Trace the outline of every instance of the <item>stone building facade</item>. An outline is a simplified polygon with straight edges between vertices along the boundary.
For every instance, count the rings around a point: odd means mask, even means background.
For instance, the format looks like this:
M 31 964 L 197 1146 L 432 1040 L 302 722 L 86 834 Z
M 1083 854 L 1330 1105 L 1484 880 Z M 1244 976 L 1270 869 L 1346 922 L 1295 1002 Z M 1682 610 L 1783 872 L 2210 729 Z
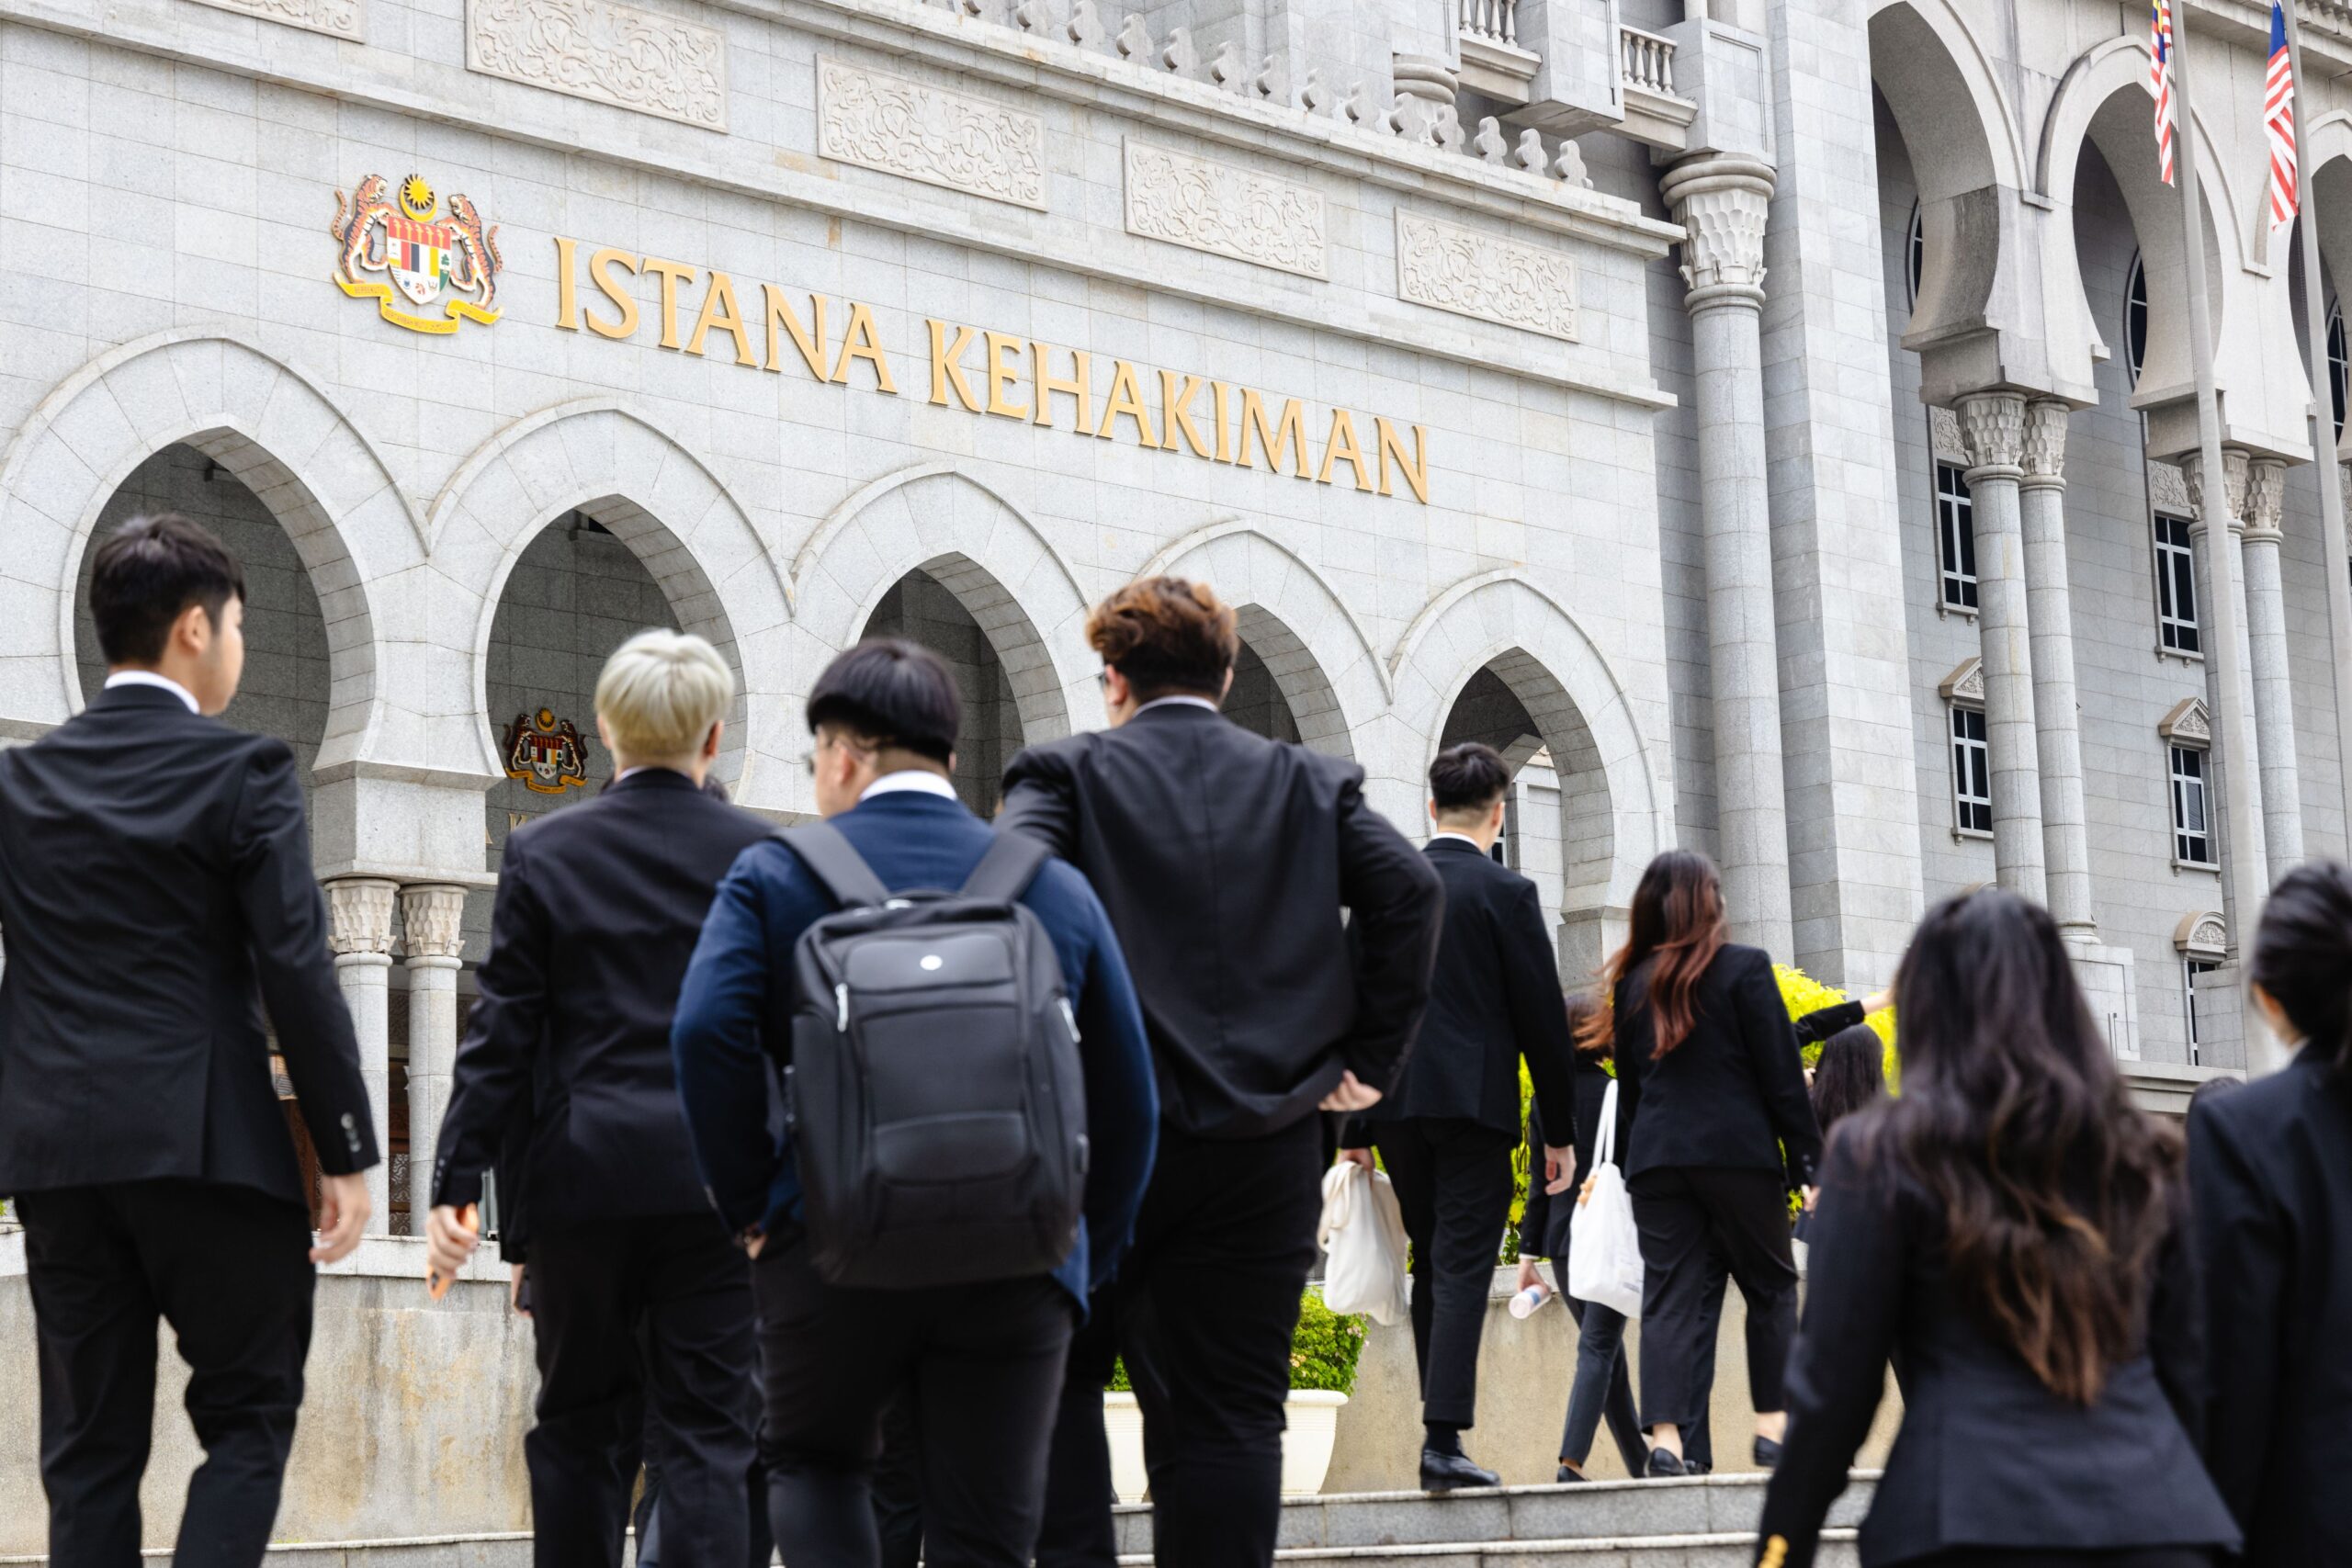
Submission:
M 1489 739 L 1520 766 L 1508 852 L 1543 886 L 1568 980 L 1591 972 L 1656 851 L 1694 844 L 1724 865 L 1737 933 L 1838 985 L 1883 984 L 1928 900 L 1992 880 L 2047 900 L 2066 929 L 2118 1055 L 2187 1068 L 2244 1063 L 2232 978 L 2238 916 L 2220 868 L 2346 850 L 2346 547 L 2324 535 L 2300 347 L 2302 297 L 2352 263 L 2352 7 L 2303 0 L 2323 276 L 2267 223 L 2259 108 L 2267 5 L 2193 0 L 2188 27 L 2230 525 L 2201 525 L 2177 191 L 2155 180 L 2143 18 L 2099 0 L 0 0 L 0 739 L 33 739 L 80 706 L 100 676 L 81 593 L 93 538 L 135 511 L 170 504 L 214 524 L 248 563 L 253 671 L 231 719 L 286 737 L 310 766 L 316 858 L 388 1137 L 425 1169 L 505 834 L 607 776 L 588 703 L 597 662 L 631 628 L 664 622 L 712 637 L 740 675 L 720 773 L 741 803 L 786 819 L 808 808 L 799 700 L 827 658 L 874 630 L 921 637 L 956 663 L 972 725 L 957 784 L 982 811 L 1017 746 L 1100 722 L 1084 606 L 1141 572 L 1202 575 L 1242 609 L 1237 721 L 1361 761 L 1381 807 L 1415 827 L 1428 758 L 1452 739 Z M 2232 843 L 2219 803 L 2237 789 L 2258 842 Z M 2237 647 L 2213 627 L 2216 581 L 2233 586 Z M 409 1194 L 397 1168 L 378 1196 L 395 1232 Z

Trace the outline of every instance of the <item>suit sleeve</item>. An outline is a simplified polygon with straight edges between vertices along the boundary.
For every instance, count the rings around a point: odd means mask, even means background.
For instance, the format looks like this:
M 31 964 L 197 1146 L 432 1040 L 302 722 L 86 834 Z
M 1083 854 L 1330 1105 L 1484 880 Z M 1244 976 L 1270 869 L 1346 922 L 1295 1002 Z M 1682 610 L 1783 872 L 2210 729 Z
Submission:
M 1804 1067 L 1795 1035 L 1768 959 L 1759 953 L 1743 970 L 1736 983 L 1734 1008 L 1742 1037 L 1753 1059 L 1755 1073 L 1770 1120 L 1782 1146 L 1789 1179 L 1797 1187 L 1813 1183 L 1821 1151 L 1821 1136 L 1804 1076 Z
M 1031 748 L 1018 753 L 1006 769 L 1003 784 L 1003 805 L 997 822 L 998 829 L 1024 832 L 1046 845 L 1056 856 L 1076 865 L 1077 805 L 1075 782 L 1066 758 L 1051 749 Z
M 450 1098 L 439 1134 L 432 1194 L 434 1204 L 460 1206 L 480 1201 L 483 1173 L 497 1167 L 528 1099 L 548 1001 L 549 929 L 545 905 L 532 884 L 527 833 L 510 839 L 501 866 L 489 951 L 477 972 L 477 997 L 452 1071 Z
M 1861 1001 L 1846 1001 L 1812 1011 L 1795 1020 L 1794 1032 L 1800 1047 L 1819 1043 L 1848 1028 L 1864 1021 L 1866 1015 Z
M 2272 1464 L 2271 1438 L 2282 1390 L 2281 1348 L 2288 1340 L 2281 1314 L 2293 1308 L 2286 1289 L 2288 1225 L 2275 1201 L 2266 1193 L 2239 1133 L 2216 1112 L 2229 1104 L 2209 1102 L 2192 1107 L 2188 1122 L 2188 1168 L 2197 1251 L 2211 1320 L 2228 1326 L 2208 1342 L 2202 1380 L 2204 1454 L 2211 1475 L 2241 1527 L 2248 1526 L 2262 1479 Z
M 380 1157 L 350 1010 L 336 982 L 328 945 L 325 900 L 313 871 L 300 781 L 291 750 L 273 740 L 257 749 L 237 803 L 231 840 L 236 892 L 265 1004 L 323 1172 L 341 1176 L 370 1168 Z
M 690 1141 L 707 1190 L 730 1233 L 739 1233 L 763 1221 L 780 1155 L 767 1125 L 768 1085 L 774 1070 L 763 1044 L 763 1027 L 772 1015 L 768 932 L 760 884 L 751 863 L 760 846 L 745 852 L 718 886 L 685 976 L 673 1021 L 671 1048 Z M 788 990 L 788 974 L 778 978 Z
M 1522 881 L 1500 920 L 1498 933 L 1507 998 L 1521 1056 L 1526 1064 L 1548 1143 L 1555 1147 L 1573 1147 L 1577 1136 L 1574 1052 L 1566 1003 L 1558 983 L 1558 968 L 1534 884 Z
M 2189 1199 L 2184 1184 L 2168 1197 L 2174 1220 L 2156 1255 L 2149 1309 L 2147 1347 L 2159 1383 L 2192 1443 L 2201 1445 L 2206 1416 L 2206 1320 L 2203 1285 L 2196 1263 L 2196 1241 L 2190 1221 Z
M 1124 955 L 1107 915 L 1090 886 L 1082 901 L 1091 921 L 1089 960 L 1079 1007 L 1091 1156 L 1083 1201 L 1090 1244 L 1091 1291 L 1109 1280 L 1128 1243 L 1155 1158 L 1159 1115 L 1158 1092 L 1148 1037 Z
M 1385 1092 L 1393 1085 L 1416 1036 L 1427 1005 L 1443 919 L 1443 886 L 1426 858 L 1363 798 L 1360 774 L 1341 786 L 1338 827 L 1342 897 L 1349 908 L 1357 1008 L 1353 1028 L 1339 1047 L 1341 1059 L 1363 1084 Z
M 1770 1482 L 1759 1529 L 1758 1561 L 1768 1560 L 1775 1537 L 1786 1543 L 1785 1568 L 1806 1568 L 1814 1560 L 1826 1512 L 1847 1484 L 1849 1468 L 1883 1396 L 1884 1380 L 1900 1324 L 1905 1278 L 1905 1233 L 1894 1184 L 1874 1172 L 1859 1169 L 1841 1138 L 1831 1155 L 1812 1226 L 1812 1270 L 1801 1329 L 1792 1349 L 1784 1386 L 1789 1426 L 1786 1447 Z

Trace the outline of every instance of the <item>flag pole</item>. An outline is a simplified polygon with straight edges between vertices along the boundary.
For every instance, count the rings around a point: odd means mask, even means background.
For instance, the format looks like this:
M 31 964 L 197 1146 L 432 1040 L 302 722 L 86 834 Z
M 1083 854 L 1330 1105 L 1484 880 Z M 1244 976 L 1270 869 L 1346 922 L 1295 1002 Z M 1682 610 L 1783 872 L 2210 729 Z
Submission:
M 2177 175 L 2183 227 L 2186 296 L 2200 459 L 2199 511 L 2212 604 L 2203 607 L 2214 636 L 2206 654 L 2218 699 L 2213 718 L 2215 753 L 2223 760 L 2224 881 L 2233 905 L 2228 937 L 2238 956 L 2242 1028 L 2249 1077 L 2284 1066 L 2282 1048 L 2268 1031 L 2249 990 L 2251 939 L 2266 896 L 2267 869 L 2253 803 L 2260 784 L 2244 765 L 2252 704 L 2242 648 L 2243 597 L 2239 538 L 2225 481 L 2214 377 L 2201 202 L 2188 75 L 2186 70 L 2187 6 L 2173 17 L 2170 61 Z
M 2297 169 L 2300 247 L 2304 285 L 2308 369 L 2312 394 L 2311 424 L 2324 559 L 2324 575 L 2329 615 L 2340 784 L 2347 826 L 2352 826 L 2352 549 L 2348 547 L 2326 343 L 2326 314 L 2315 219 L 2313 167 L 2305 133 L 2308 105 L 2299 105 L 2293 118 Z M 2296 96 L 2301 99 L 2306 80 L 2296 6 L 2290 0 L 2281 6 Z

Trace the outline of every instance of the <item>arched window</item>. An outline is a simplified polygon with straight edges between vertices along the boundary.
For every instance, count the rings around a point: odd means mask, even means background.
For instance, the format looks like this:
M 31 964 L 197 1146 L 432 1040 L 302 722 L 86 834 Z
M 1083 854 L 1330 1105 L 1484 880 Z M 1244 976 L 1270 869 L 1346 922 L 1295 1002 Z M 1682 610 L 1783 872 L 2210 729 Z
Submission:
M 1922 276 L 1924 261 L 1924 231 L 1921 207 L 1915 201 L 1909 226 L 1905 254 L 1909 303 L 1915 308 Z
M 2346 334 L 2339 299 L 2331 302 L 2326 327 L 2326 347 L 2335 434 L 2340 439 L 2344 431 L 2346 409 L 2347 369 L 2352 367 L 2352 354 L 2347 354 Z
M 2147 343 L 2149 309 L 2145 276 L 2141 254 L 2135 252 L 2131 264 L 2127 283 L 2124 328 L 2127 373 L 2132 384 L 2135 385 L 2140 376 Z

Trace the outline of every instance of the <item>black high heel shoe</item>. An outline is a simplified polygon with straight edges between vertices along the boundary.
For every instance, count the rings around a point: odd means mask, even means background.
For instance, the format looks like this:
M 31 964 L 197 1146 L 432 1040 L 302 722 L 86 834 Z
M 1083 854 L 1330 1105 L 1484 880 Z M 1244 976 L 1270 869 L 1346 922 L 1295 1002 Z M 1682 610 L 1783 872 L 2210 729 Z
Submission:
M 1783 1448 L 1782 1443 L 1758 1435 L 1754 1440 L 1753 1460 L 1758 1468 L 1769 1471 L 1776 1469 L 1781 1460 Z

